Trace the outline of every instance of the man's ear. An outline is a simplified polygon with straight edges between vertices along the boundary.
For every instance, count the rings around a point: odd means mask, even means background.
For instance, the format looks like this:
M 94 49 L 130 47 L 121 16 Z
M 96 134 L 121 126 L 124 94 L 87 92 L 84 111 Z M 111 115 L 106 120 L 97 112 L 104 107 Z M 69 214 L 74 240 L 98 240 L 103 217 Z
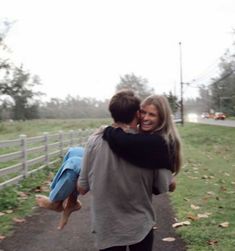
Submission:
M 139 125 L 140 121 L 140 113 L 139 109 L 136 113 L 136 117 L 138 122 L 137 122 Z
M 139 109 L 136 113 L 136 116 L 139 120 L 140 118 L 140 113 Z

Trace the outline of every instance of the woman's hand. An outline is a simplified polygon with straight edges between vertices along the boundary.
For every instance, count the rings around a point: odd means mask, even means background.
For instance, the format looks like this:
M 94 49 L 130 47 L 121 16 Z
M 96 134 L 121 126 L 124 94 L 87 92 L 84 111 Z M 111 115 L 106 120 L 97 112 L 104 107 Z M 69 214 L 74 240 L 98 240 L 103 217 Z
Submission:
M 173 178 L 170 185 L 169 186 L 169 192 L 174 192 L 176 188 L 176 181 L 174 177 Z

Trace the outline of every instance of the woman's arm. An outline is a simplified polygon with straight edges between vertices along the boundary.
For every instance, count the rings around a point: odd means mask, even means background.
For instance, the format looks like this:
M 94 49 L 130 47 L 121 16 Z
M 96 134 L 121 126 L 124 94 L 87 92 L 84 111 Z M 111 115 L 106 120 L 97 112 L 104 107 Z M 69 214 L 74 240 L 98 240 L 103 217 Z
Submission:
M 103 139 L 107 141 L 112 151 L 129 162 L 140 167 L 154 169 L 164 168 L 171 169 L 171 165 L 170 156 L 167 144 L 163 137 L 159 135 L 155 134 L 136 134 L 126 133 L 120 128 L 107 127 L 104 131 Z

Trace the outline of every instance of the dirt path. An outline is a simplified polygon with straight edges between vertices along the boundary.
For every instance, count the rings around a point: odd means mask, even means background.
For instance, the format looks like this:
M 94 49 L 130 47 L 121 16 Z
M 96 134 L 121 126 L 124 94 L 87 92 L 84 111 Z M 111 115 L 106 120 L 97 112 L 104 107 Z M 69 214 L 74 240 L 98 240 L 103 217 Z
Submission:
M 59 214 L 43 209 L 36 209 L 34 215 L 26 219 L 27 222 L 16 225 L 14 235 L 0 242 L 0 251 L 98 251 L 94 247 L 93 237 L 90 231 L 90 196 L 86 196 L 81 199 L 83 206 L 79 212 L 76 212 L 72 215 L 68 224 L 63 231 L 58 231 L 56 227 L 59 220 Z M 174 221 L 174 216 L 170 206 L 168 197 L 164 195 L 154 197 L 153 203 L 156 209 L 157 219 L 157 228 L 155 231 L 155 238 L 153 251 L 185 251 L 186 249 L 184 243 L 176 234 L 171 226 Z M 165 242 L 161 239 L 166 237 L 174 237 L 177 239 L 173 242 Z

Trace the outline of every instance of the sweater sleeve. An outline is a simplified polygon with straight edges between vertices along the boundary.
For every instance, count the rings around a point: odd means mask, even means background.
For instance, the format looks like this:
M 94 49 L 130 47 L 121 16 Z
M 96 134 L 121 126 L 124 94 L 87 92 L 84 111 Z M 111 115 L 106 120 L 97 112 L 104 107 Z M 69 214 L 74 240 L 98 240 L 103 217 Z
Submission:
M 118 155 L 122 158 L 131 163 L 135 165 L 143 168 L 158 169 L 162 168 L 171 169 L 171 165 L 170 156 L 167 144 L 163 137 L 159 135 L 155 134 L 136 134 L 126 133 L 120 128 L 107 127 L 104 131 L 103 139 L 107 141 L 110 147 L 114 153 Z

